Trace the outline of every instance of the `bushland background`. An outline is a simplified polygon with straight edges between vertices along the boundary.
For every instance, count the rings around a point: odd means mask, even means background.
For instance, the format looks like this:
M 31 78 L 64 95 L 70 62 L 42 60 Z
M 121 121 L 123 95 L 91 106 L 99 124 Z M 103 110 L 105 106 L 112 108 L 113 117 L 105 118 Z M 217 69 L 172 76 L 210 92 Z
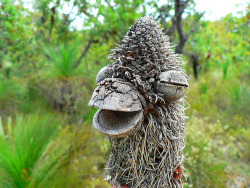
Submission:
M 187 94 L 186 100 L 190 106 L 185 112 L 189 118 L 186 129 L 185 166 L 186 181 L 185 187 L 249 187 L 250 134 L 248 127 L 250 106 L 249 95 L 249 37 L 248 33 L 249 21 L 248 6 L 236 16 L 229 14 L 217 21 L 207 21 L 203 18 L 204 12 L 198 12 L 195 8 L 195 2 L 186 0 L 151 1 L 135 0 L 98 0 L 94 1 L 76 0 L 72 1 L 64 0 L 38 0 L 30 1 L 29 8 L 24 8 L 28 1 L 22 0 L 1 0 L 0 5 L 0 140 L 0 187 L 22 188 L 33 187 L 97 187 L 101 188 L 110 186 L 104 181 L 104 169 L 109 147 L 107 140 L 92 127 L 92 117 L 97 109 L 89 108 L 87 104 L 96 85 L 95 77 L 99 69 L 108 64 L 107 58 L 110 52 L 121 40 L 128 28 L 138 18 L 145 15 L 152 15 L 162 27 L 164 32 L 170 36 L 171 41 L 175 46 L 176 52 L 180 53 L 187 63 L 183 66 L 189 77 L 190 88 Z M 83 24 L 79 30 L 72 23 L 81 16 Z

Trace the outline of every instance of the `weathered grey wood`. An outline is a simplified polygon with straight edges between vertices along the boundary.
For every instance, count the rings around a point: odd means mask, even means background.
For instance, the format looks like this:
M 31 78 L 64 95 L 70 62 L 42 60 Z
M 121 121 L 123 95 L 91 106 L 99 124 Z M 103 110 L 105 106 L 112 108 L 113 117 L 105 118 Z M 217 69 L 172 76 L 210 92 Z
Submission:
M 183 97 L 186 93 L 189 87 L 186 77 L 182 72 L 173 70 L 172 71 L 162 72 L 158 75 L 159 78 L 156 84 L 156 90 L 158 93 L 162 93 L 164 96 L 164 98 L 168 103 L 171 102 L 175 101 Z
M 118 111 L 104 110 L 100 109 L 95 115 L 93 119 L 93 124 L 96 129 L 100 132 L 106 135 L 119 138 L 128 136 L 132 135 L 137 127 L 137 126 L 141 124 L 143 120 L 143 111 L 131 112 L 124 112 Z
M 95 90 L 91 99 L 89 103 L 89 106 L 95 107 L 100 109 L 95 115 L 93 119 L 93 124 L 98 131 L 109 136 L 118 137 L 125 137 L 131 135 L 135 129 L 143 120 L 143 112 L 141 99 L 139 93 L 134 86 L 123 80 L 116 78 L 106 78 L 98 84 L 98 86 Z
M 160 82 L 165 82 L 169 84 L 181 86 L 189 87 L 189 86 L 186 76 L 182 73 L 184 72 L 179 71 L 171 70 L 170 71 L 162 72 L 160 73 L 158 77 L 159 77 Z
M 109 67 L 111 66 L 106 66 L 102 68 L 98 73 L 96 77 L 96 83 L 98 83 L 102 81 L 106 78 L 110 78 L 111 77 L 113 73 L 111 69 Z
M 135 87 L 128 83 L 123 81 L 123 80 L 115 78 L 106 78 L 106 79 L 99 83 L 98 87 L 95 90 L 90 101 L 89 102 L 89 106 L 95 107 L 97 108 L 116 111 L 131 112 L 138 111 L 142 110 L 142 106 L 139 95 L 140 96 L 139 92 L 135 89 Z

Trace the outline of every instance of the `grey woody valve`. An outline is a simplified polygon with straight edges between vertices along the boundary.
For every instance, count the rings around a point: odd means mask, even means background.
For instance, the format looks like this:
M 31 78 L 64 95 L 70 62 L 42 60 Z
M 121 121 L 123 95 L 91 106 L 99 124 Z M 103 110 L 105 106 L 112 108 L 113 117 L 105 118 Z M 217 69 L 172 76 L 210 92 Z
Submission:
M 93 95 L 89 103 L 90 106 L 95 107 L 101 109 L 95 114 L 93 122 L 96 129 L 102 133 L 110 136 L 117 137 L 123 137 L 127 136 L 131 134 L 138 124 L 142 123 L 143 117 L 143 111 L 139 92 L 134 88 L 132 84 L 127 83 L 120 79 L 116 78 L 107 78 L 101 82 L 95 90 Z
M 110 153 L 106 168 L 107 180 L 112 186 L 120 186 L 125 185 L 131 187 L 182 187 L 182 176 L 183 152 L 185 136 L 185 123 L 186 117 L 184 113 L 185 100 L 183 98 L 189 87 L 186 74 L 180 66 L 183 62 L 181 58 L 173 52 L 168 37 L 163 35 L 162 30 L 152 17 L 144 17 L 139 19 L 129 28 L 120 45 L 113 49 L 109 59 L 113 60 L 113 64 L 102 68 L 97 75 L 97 86 L 88 105 L 99 109 L 93 119 L 93 124 L 98 131 L 108 136 L 110 143 Z
M 156 91 L 164 94 L 164 97 L 165 101 L 170 102 L 175 101 L 183 97 L 188 89 L 189 85 L 185 76 L 182 72 L 178 71 L 170 70 L 172 71 L 162 72 L 158 75 L 159 78 L 156 84 Z

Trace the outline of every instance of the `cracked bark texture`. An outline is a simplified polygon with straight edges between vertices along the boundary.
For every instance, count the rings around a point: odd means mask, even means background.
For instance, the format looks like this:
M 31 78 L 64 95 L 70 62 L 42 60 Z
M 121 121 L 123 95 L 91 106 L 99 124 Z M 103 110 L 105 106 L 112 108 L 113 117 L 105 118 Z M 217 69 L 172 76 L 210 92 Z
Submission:
M 114 79 L 110 78 L 105 80 L 101 82 L 95 90 L 93 95 L 90 101 L 89 105 L 95 107 L 103 109 L 105 109 L 117 111 L 129 112 L 138 111 L 142 109 L 142 107 L 139 97 L 140 99 L 139 94 L 132 85 L 132 84 L 129 85 L 123 81 L 118 79 Z
M 161 91 L 158 87 L 159 83 L 164 84 L 164 87 L 188 87 L 185 71 L 180 66 L 184 61 L 173 51 L 168 37 L 163 34 L 162 30 L 152 17 L 144 17 L 139 19 L 130 27 L 121 44 L 114 49 L 109 57 L 115 62 L 106 68 L 106 70 L 111 78 L 107 78 L 100 82 L 92 97 L 90 106 L 94 106 L 103 109 L 103 100 L 109 100 L 111 104 L 106 107 L 126 112 L 136 111 L 143 112 L 143 119 L 140 124 L 137 124 L 136 128 L 132 135 L 120 138 L 109 136 L 110 148 L 109 159 L 106 166 L 107 180 L 111 185 L 120 187 L 124 185 L 131 187 L 163 187 L 182 187 L 182 182 L 183 150 L 185 142 L 185 121 L 187 118 L 184 112 L 185 100 L 183 99 L 185 92 L 179 97 L 170 100 L 166 100 L 166 95 L 165 90 Z M 112 103 L 113 98 L 113 94 L 119 95 L 123 95 L 118 97 L 119 101 Z M 159 76 L 164 72 L 170 72 L 163 76 Z M 175 76 L 170 76 L 172 70 Z M 115 82 L 116 78 L 121 81 Z M 140 109 L 139 100 L 141 104 L 141 109 Z

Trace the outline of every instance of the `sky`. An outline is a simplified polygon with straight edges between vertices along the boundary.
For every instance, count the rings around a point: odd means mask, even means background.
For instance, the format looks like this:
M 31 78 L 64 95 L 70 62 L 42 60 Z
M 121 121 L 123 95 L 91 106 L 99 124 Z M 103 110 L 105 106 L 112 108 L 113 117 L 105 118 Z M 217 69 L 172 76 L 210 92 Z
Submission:
M 220 19 L 220 18 L 225 16 L 230 13 L 232 13 L 236 16 L 238 11 L 246 10 L 247 4 L 250 4 L 250 0 L 195 0 L 196 4 L 196 5 L 195 9 L 198 11 L 206 11 L 204 18 L 206 20 L 214 21 Z M 82 19 L 79 17 L 75 18 L 77 19 L 71 24 L 79 30 L 82 29 L 83 23 L 83 19 Z
M 236 15 L 238 11 L 245 10 L 247 6 L 247 4 L 250 4 L 250 0 L 195 0 L 196 4 L 196 10 L 201 11 L 206 11 L 205 16 L 205 20 L 209 20 L 214 21 L 221 18 L 228 14 L 232 12 L 235 16 Z
M 195 0 L 196 4 L 195 10 L 200 11 L 206 11 L 206 12 L 203 19 L 213 21 L 220 19 L 220 18 L 225 16 L 230 13 L 233 13 L 234 16 L 237 16 L 237 12 L 239 11 L 246 10 L 247 5 L 250 4 L 250 0 Z M 80 17 L 78 15 L 72 24 L 72 26 L 80 30 L 83 28 L 83 19 Z M 64 6 L 62 12 L 66 13 L 70 12 L 73 5 L 73 1 L 71 0 L 69 4 Z M 27 0 L 26 8 L 32 9 L 31 6 L 31 2 L 33 1 Z M 77 9 L 77 8 L 73 10 L 72 13 L 77 13 Z M 159 4 L 161 4 L 161 1 L 159 1 Z M 91 0 L 89 1 L 93 1 L 95 0 Z M 162 0 L 162 2 L 166 2 L 164 1 Z

